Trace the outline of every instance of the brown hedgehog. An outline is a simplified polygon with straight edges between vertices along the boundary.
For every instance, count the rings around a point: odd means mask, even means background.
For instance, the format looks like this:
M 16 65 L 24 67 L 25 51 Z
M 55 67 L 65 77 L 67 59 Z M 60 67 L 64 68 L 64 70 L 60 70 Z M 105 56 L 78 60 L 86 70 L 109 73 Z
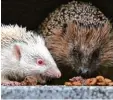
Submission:
M 39 28 L 39 29 L 44 35 L 46 39 L 46 44 L 57 63 L 61 71 L 63 76 L 67 77 L 71 77 L 73 75 L 77 72 L 78 74 L 79 75 L 87 77 L 90 77 L 96 74 L 102 73 L 109 76 L 110 75 L 104 73 L 108 71 L 107 70 L 109 67 L 111 72 L 111 76 L 113 72 L 111 69 L 113 69 L 113 40 L 111 30 L 112 27 L 109 21 L 101 11 L 95 7 L 90 4 L 88 4 L 81 2 L 72 1 L 72 2 L 62 6 L 49 15 L 49 17 L 45 19 L 45 20 Z M 104 68 L 104 72 L 102 71 Z

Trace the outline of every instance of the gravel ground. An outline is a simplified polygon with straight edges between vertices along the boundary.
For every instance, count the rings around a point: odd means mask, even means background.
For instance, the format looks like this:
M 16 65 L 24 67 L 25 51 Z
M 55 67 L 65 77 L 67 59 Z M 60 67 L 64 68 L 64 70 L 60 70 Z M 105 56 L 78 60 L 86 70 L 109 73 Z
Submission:
M 97 86 L 71 86 L 73 87 L 69 86 L 8 86 L 8 87 L 6 86 L 2 86 L 1 89 L 1 98 L 4 99 L 113 99 L 113 87 L 109 86 L 99 86 L 101 87 Z

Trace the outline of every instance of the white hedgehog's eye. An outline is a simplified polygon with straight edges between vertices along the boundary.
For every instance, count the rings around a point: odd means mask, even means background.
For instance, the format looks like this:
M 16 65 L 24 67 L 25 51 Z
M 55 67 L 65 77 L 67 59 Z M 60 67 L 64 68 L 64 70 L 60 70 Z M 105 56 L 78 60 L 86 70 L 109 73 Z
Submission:
M 40 58 L 38 58 L 36 62 L 38 65 L 45 65 L 44 60 Z

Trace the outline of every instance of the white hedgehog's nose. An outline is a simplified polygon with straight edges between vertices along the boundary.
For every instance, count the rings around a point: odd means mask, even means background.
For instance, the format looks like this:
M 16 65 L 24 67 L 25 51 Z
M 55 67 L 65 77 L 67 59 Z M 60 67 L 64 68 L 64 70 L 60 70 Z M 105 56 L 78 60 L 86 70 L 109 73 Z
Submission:
M 61 77 L 61 73 L 62 72 L 58 71 L 56 77 L 59 78 Z
M 61 73 L 58 68 L 49 68 L 45 73 L 46 75 L 54 78 L 60 78 L 61 77 Z

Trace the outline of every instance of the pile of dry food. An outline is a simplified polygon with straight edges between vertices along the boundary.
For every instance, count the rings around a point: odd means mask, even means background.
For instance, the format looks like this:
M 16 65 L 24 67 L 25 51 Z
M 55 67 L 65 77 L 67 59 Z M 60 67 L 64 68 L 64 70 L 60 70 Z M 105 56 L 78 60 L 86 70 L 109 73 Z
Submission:
M 20 84 L 20 86 L 33 86 L 37 85 L 37 79 L 35 77 L 31 76 L 27 76 Z
M 94 78 L 91 78 L 85 79 L 80 76 L 76 76 L 78 77 L 73 77 L 73 78 L 68 81 L 70 82 L 65 82 L 64 85 L 69 86 L 113 86 L 113 81 L 109 79 L 102 76 L 98 76 Z M 19 84 L 22 86 L 32 86 L 39 85 L 37 83 L 37 79 L 35 77 L 29 76 L 25 78 L 24 81 L 23 81 Z
M 97 76 L 96 78 L 92 78 L 84 79 L 80 76 L 76 76 L 78 77 L 73 77 L 72 80 L 71 78 L 69 82 L 65 82 L 65 85 L 68 86 L 113 86 L 113 81 L 107 78 L 105 78 L 102 76 Z
M 91 78 L 85 79 L 80 76 L 76 76 L 78 77 L 73 77 L 73 78 L 68 81 L 70 82 L 65 82 L 64 85 L 69 86 L 113 86 L 113 81 L 109 79 L 102 76 L 98 76 L 94 78 Z M 18 86 L 32 86 L 41 85 L 39 84 L 38 84 L 37 80 L 38 79 L 32 76 L 29 76 L 25 77 L 25 79 L 21 82 L 19 82 Z

